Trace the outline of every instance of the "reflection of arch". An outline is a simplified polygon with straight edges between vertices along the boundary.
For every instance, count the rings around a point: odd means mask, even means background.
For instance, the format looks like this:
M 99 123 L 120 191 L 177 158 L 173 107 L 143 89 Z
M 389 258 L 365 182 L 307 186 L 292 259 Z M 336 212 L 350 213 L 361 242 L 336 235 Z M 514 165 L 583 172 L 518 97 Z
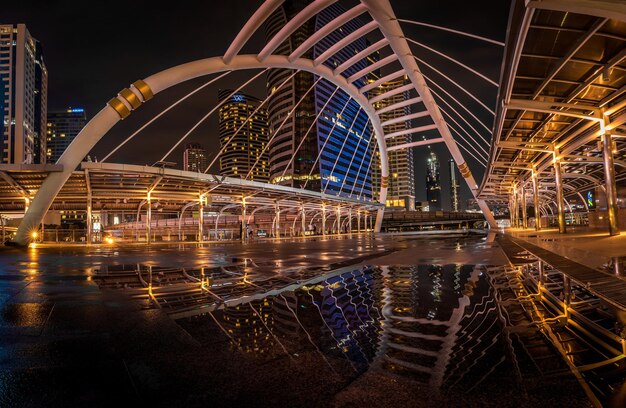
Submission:
M 143 81 L 137 81 L 130 88 L 123 91 L 91 119 L 56 163 L 63 166 L 63 171 L 50 173 L 39 189 L 23 219 L 16 235 L 15 241 L 21 244 L 27 244 L 29 231 L 38 226 L 58 193 L 82 160 L 102 137 L 119 121 L 124 118 L 155 94 L 185 81 L 199 77 L 230 70 L 238 70 L 274 68 L 297 69 L 310 72 L 327 80 L 343 90 L 361 106 L 372 123 L 380 154 L 382 178 L 388 177 L 388 164 L 386 144 L 380 120 L 374 108 L 356 86 L 343 77 L 324 65 L 315 65 L 313 61 L 301 58 L 290 61 L 287 56 L 271 55 L 260 62 L 255 55 L 236 55 L 228 65 L 219 57 L 204 59 L 184 64 L 162 71 L 147 78 Z M 383 187 L 381 182 L 380 203 L 386 203 L 387 187 Z

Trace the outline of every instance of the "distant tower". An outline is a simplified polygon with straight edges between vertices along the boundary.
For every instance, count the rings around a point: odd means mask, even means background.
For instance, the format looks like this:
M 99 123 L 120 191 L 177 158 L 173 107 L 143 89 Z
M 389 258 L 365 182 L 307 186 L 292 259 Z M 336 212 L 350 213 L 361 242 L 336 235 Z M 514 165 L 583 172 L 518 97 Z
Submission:
M 205 149 L 198 143 L 188 143 L 185 148 L 183 160 L 183 168 L 185 171 L 198 172 L 204 172 L 208 166 L 207 153 Z
M 427 198 L 429 205 L 429 211 L 438 211 L 442 210 L 441 201 L 440 168 L 440 164 L 436 155 L 432 150 L 428 159 L 426 180 Z
M 457 167 L 454 159 L 449 159 L 448 163 L 449 167 L 450 183 L 450 195 L 451 211 L 458 212 L 459 210 L 459 181 L 456 175 L 456 171 Z
M 328 81 L 321 80 L 307 93 L 318 78 L 312 74 L 302 71 L 291 78 L 292 70 L 279 68 L 269 70 L 267 79 L 269 123 L 273 138 L 269 148 L 271 183 L 317 191 L 325 191 L 330 194 L 371 198 L 372 189 L 369 171 L 371 156 L 367 146 L 372 133 L 366 112 L 362 111 L 358 103 L 341 90 L 332 96 L 336 87 Z M 275 54 L 289 55 L 317 31 L 347 11 L 336 2 L 330 5 L 297 29 L 276 49 Z M 295 16 L 310 4 L 312 0 L 287 0 L 266 20 L 266 38 L 271 39 Z M 349 21 L 325 36 L 304 54 L 302 58 L 315 59 L 339 41 L 362 27 L 365 23 L 358 18 Z M 366 40 L 360 37 L 321 64 L 333 70 L 367 47 Z M 340 74 L 347 78 L 367 67 L 367 60 L 361 59 Z M 352 81 L 358 89 L 366 84 L 362 77 Z M 288 117 L 288 112 L 297 104 L 297 109 Z M 314 121 L 323 108 L 323 113 Z
M 67 110 L 51 112 L 48 112 L 46 138 L 46 152 L 47 162 L 52 164 L 56 163 L 59 158 L 82 129 L 87 122 L 84 109 L 80 108 L 68 108 Z
M 0 25 L 0 124 L 2 124 L 2 147 L 0 151 L 0 163 L 45 163 L 46 141 L 47 79 L 48 74 L 44 63 L 42 49 L 38 41 L 32 37 L 24 24 Z
M 408 210 L 415 210 L 415 193 L 413 151 L 410 147 L 392 151 L 388 153 L 389 173 L 389 180 L 386 206 L 391 207 L 403 207 Z M 374 199 L 378 200 L 380 192 L 381 169 L 380 164 L 380 156 L 375 144 L 369 148 L 376 151 L 372 168 L 372 188 Z M 370 99 L 383 94 L 407 84 L 409 80 L 405 77 L 399 79 L 386 82 L 369 92 Z M 374 104 L 374 108 L 378 111 L 403 102 L 410 98 L 408 91 L 397 94 Z M 382 122 L 394 120 L 410 114 L 410 105 L 379 114 Z M 386 126 L 385 132 L 392 133 L 405 131 L 411 128 L 410 120 Z M 411 135 L 401 135 L 387 141 L 387 148 L 412 142 Z
M 265 108 L 261 108 L 252 116 L 262 102 L 257 98 L 241 93 L 235 93 L 227 102 L 226 99 L 234 92 L 230 90 L 220 90 L 218 95 L 219 103 L 223 103 L 219 111 L 219 131 L 221 148 L 226 147 L 220 158 L 220 174 L 233 177 L 245 178 L 252 168 L 249 180 L 263 182 L 269 182 L 269 159 L 266 147 L 269 141 L 268 118 L 268 112 Z

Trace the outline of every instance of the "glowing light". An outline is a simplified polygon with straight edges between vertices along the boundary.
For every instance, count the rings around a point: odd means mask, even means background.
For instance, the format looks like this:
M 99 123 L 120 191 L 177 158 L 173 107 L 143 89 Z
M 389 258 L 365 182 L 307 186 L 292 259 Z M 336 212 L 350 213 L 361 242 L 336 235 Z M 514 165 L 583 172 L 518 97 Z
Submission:
M 105 239 L 105 243 L 109 244 L 113 244 L 114 243 L 114 239 L 111 237 L 106 237 Z
M 39 235 L 37 231 L 33 231 L 32 233 L 31 231 L 31 236 L 33 239 L 37 239 Z

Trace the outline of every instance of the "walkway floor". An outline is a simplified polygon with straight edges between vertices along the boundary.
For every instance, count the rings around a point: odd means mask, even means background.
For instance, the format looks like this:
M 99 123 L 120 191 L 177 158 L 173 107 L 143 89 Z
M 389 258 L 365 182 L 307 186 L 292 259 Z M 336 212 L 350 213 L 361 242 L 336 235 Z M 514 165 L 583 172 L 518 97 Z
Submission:
M 496 246 L 484 251 L 484 237 L 455 238 L 451 237 L 374 237 L 363 235 L 342 239 L 301 239 L 277 242 L 261 240 L 245 245 L 235 243 L 144 246 L 36 247 L 28 249 L 0 248 L 0 406 L 94 407 L 127 406 L 236 406 L 236 402 L 247 401 L 247 406 L 351 406 L 355 395 L 374 406 L 406 405 L 406 398 L 428 400 L 427 393 L 398 382 L 395 390 L 401 389 L 407 393 L 372 389 L 362 380 L 336 388 L 325 386 L 332 378 L 318 374 L 321 369 L 304 363 L 304 356 L 294 365 L 286 357 L 269 365 L 279 372 L 290 372 L 301 388 L 287 386 L 272 375 L 267 365 L 257 365 L 245 355 L 217 351 L 210 345 L 202 345 L 161 310 L 145 309 L 122 292 L 100 290 L 93 279 L 96 268 L 106 265 L 138 264 L 175 267 L 221 266 L 231 264 L 234 258 L 250 258 L 260 263 L 274 263 L 278 276 L 283 269 L 349 262 L 360 257 L 370 257 L 368 264 L 464 263 L 497 263 L 504 258 Z M 251 401 L 252 396 L 265 395 L 277 388 L 285 388 L 286 401 Z M 236 373 L 248 373 L 241 381 L 254 377 L 254 383 L 233 384 L 228 382 L 238 378 Z
M 515 238 L 525 241 L 549 251 L 591 268 L 600 268 L 612 264 L 612 257 L 626 258 L 626 233 L 618 236 L 610 237 L 606 231 L 592 230 L 585 227 L 570 227 L 567 234 L 559 234 L 557 229 L 546 229 L 538 232 L 531 229 L 524 230 L 520 229 L 507 229 L 506 233 Z

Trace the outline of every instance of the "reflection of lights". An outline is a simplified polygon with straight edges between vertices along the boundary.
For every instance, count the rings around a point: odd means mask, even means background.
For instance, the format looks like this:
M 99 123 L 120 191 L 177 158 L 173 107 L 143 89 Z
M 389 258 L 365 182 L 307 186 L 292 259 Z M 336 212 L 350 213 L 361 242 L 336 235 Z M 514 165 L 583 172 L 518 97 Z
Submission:
M 111 237 L 107 237 L 106 236 L 105 241 L 108 244 L 112 244 L 114 243 L 114 239 Z

